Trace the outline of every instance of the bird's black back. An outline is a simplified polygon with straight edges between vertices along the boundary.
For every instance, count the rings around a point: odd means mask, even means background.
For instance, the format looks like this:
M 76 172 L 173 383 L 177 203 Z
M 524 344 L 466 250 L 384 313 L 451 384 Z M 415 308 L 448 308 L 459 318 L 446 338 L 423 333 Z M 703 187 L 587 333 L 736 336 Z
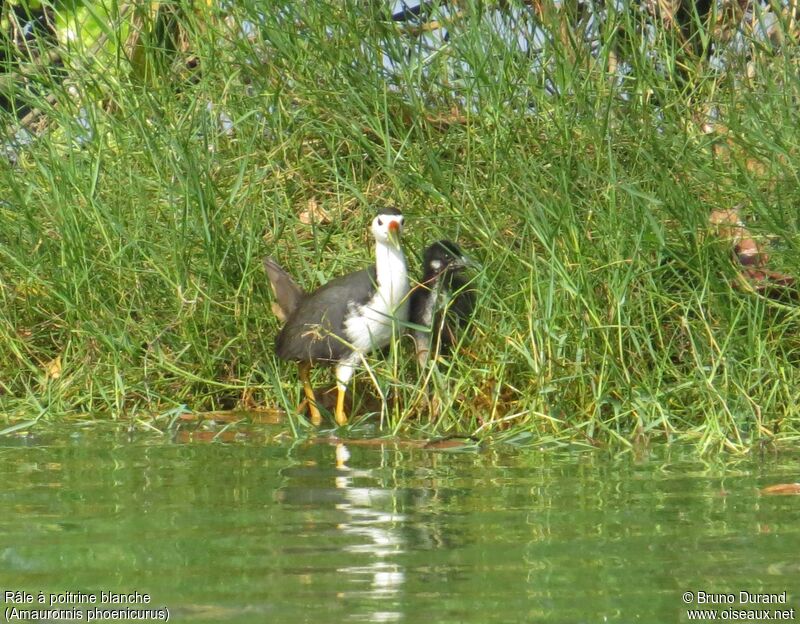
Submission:
M 377 276 L 375 266 L 366 269 L 335 278 L 314 292 L 307 295 L 301 300 L 279 333 L 276 340 L 276 354 L 282 359 L 292 361 L 338 361 L 353 353 L 345 338 L 344 324 L 353 307 L 366 304 L 375 292 Z

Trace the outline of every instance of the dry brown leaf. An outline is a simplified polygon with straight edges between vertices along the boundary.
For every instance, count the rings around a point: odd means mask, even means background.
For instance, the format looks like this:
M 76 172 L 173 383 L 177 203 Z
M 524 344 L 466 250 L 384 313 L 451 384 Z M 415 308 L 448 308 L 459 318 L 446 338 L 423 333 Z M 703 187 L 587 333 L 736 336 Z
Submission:
M 766 176 L 768 172 L 768 168 L 766 164 L 755 158 L 750 157 L 746 159 L 745 164 L 746 169 L 751 173 L 757 176 Z
M 785 483 L 765 487 L 760 490 L 760 494 L 771 495 L 796 495 L 800 494 L 800 483 Z
M 741 268 L 740 272 L 733 284 L 735 288 L 745 291 L 753 291 L 773 299 L 796 298 L 798 293 L 794 290 L 797 281 L 794 276 L 765 269 L 769 256 L 752 236 L 741 218 L 738 207 L 726 210 L 713 210 L 709 217 L 709 221 L 716 229 L 717 235 L 733 244 L 732 256 Z
M 735 207 L 730 209 L 721 209 L 713 210 L 709 217 L 709 222 L 717 228 L 718 235 L 722 238 L 735 241 L 741 238 L 747 234 L 747 229 L 741 218 L 739 208 Z
M 44 365 L 44 369 L 47 379 L 57 379 L 61 376 L 62 370 L 61 358 L 58 356 L 52 360 Z
M 759 267 L 764 265 L 769 259 L 768 254 L 762 252 L 757 242 L 751 238 L 742 238 L 734 247 L 734 253 L 740 264 L 747 266 Z
M 739 207 L 725 210 L 720 209 L 712 211 L 709 217 L 709 222 L 716 227 L 718 236 L 732 243 L 734 255 L 740 264 L 744 266 L 757 267 L 765 265 L 769 258 L 768 254 L 764 253 L 758 243 L 752 236 L 740 216 Z
M 744 268 L 733 283 L 735 289 L 747 292 L 754 292 L 774 300 L 796 300 L 799 294 L 796 288 L 796 280 L 793 276 L 778 272 L 751 268 Z
M 318 224 L 325 224 L 330 222 L 331 220 L 329 213 L 319 204 L 316 199 L 312 197 L 308 200 L 306 208 L 299 215 L 299 219 L 302 223 L 307 225 Z

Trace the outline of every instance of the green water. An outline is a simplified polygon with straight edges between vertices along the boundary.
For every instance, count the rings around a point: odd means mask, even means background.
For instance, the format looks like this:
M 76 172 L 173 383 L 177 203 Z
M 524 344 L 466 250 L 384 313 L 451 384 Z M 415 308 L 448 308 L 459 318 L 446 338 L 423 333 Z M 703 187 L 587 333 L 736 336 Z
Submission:
M 684 591 L 735 593 L 736 603 L 712 608 L 756 608 L 740 605 L 738 591 L 788 593 L 788 603 L 767 608 L 798 608 L 800 599 L 800 496 L 760 496 L 760 487 L 799 480 L 797 457 L 784 455 L 704 462 L 687 453 L 656 451 L 614 457 L 600 452 L 572 454 L 503 448 L 457 453 L 405 448 L 348 446 L 350 460 L 337 469 L 335 446 L 317 443 L 278 444 L 264 440 L 227 443 L 178 443 L 149 435 L 69 433 L 0 438 L 0 590 L 55 593 L 141 592 L 151 596 L 150 608 L 168 608 L 171 622 L 687 622 Z

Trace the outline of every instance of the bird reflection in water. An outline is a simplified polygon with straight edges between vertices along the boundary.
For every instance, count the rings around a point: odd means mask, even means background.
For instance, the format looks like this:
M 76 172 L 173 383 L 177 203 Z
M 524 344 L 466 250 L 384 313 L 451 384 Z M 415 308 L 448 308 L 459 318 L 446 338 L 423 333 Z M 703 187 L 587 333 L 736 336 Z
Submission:
M 343 500 L 336 505 L 336 509 L 344 513 L 347 519 L 339 523 L 338 528 L 345 534 L 358 537 L 361 542 L 345 546 L 347 552 L 357 554 L 371 554 L 374 558 L 370 564 L 339 567 L 339 573 L 358 579 L 371 575 L 372 579 L 367 595 L 384 600 L 398 594 L 405 581 L 405 574 L 401 565 L 390 562 L 392 557 L 404 552 L 404 540 L 398 528 L 406 520 L 402 514 L 380 511 L 374 508 L 375 504 L 385 499 L 391 504 L 392 491 L 374 488 L 355 487 L 353 479 L 363 472 L 367 474 L 371 472 L 354 470 L 347 466 L 350 454 L 346 444 L 337 444 L 335 448 L 337 470 L 341 472 L 334 479 L 336 489 L 344 493 Z M 375 622 L 391 622 L 401 620 L 402 614 L 396 611 L 378 611 L 370 614 L 369 620 Z

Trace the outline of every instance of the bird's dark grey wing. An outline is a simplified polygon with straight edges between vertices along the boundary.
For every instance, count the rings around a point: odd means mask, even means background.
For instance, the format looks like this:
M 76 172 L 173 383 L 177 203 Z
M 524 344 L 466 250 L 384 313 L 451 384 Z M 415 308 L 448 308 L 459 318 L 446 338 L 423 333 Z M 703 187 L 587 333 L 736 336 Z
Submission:
M 290 317 L 306 294 L 295 282 L 291 276 L 273 259 L 269 257 L 265 257 L 263 263 L 267 274 L 278 306 L 282 315 L 282 321 Z
M 294 312 L 287 320 L 276 340 L 276 354 L 284 360 L 307 361 L 325 360 L 330 361 L 341 360 L 352 352 L 344 333 L 344 323 L 354 306 L 363 305 L 370 300 L 375 290 L 376 272 L 374 267 L 335 278 L 314 292 L 307 295 L 301 300 Z

